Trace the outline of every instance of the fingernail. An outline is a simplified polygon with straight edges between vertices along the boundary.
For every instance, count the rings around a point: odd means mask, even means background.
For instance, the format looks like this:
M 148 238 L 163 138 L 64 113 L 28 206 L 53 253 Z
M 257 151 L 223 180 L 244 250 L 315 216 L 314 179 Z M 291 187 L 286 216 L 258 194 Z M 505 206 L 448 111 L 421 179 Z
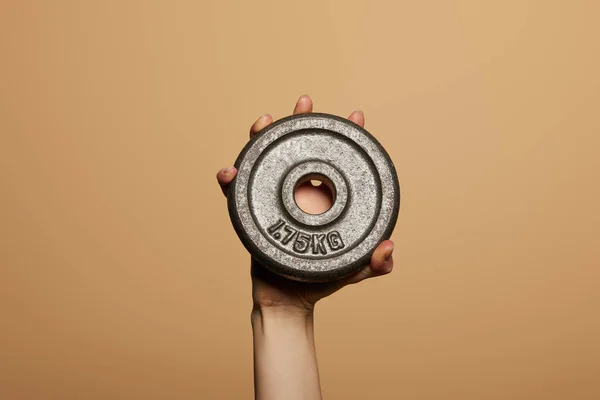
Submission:
M 394 248 L 392 247 L 390 251 L 386 254 L 385 259 L 385 261 L 389 261 L 391 259 Z
M 232 173 L 234 169 L 233 167 L 230 167 L 222 169 L 222 173 L 223 172 L 227 174 L 231 173 L 231 171 Z

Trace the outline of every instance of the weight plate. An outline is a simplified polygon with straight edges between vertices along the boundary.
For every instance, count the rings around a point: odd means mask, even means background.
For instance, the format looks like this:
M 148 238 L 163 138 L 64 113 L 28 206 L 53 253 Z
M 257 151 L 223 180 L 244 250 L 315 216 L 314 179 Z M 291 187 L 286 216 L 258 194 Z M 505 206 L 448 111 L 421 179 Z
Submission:
M 364 129 L 351 121 L 328 114 L 311 113 L 290 116 L 274 122 L 249 141 L 236 160 L 237 175 L 230 185 L 228 196 L 228 209 L 233 226 L 248 251 L 262 264 L 275 273 L 298 281 L 321 282 L 337 280 L 356 272 L 369 263 L 372 253 L 381 242 L 390 237 L 397 219 L 400 200 L 400 189 L 394 165 L 385 150 L 373 136 Z M 334 202 L 331 208 L 323 213 L 315 215 L 306 213 L 299 208 L 294 199 L 294 189 L 308 179 L 319 179 L 329 186 L 334 194 Z

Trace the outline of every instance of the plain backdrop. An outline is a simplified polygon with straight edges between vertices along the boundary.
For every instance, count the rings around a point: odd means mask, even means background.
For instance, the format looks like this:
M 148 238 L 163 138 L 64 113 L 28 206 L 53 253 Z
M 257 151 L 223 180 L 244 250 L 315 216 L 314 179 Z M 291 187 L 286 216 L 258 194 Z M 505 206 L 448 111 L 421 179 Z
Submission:
M 298 95 L 311 94 L 316 110 L 346 116 L 356 108 L 365 111 L 368 129 L 384 144 L 397 167 L 402 189 L 401 214 L 394 233 L 396 266 L 392 275 L 348 288 L 322 302 L 316 310 L 316 336 L 323 390 L 326 399 L 600 399 L 600 188 L 600 2 L 535 0 L 363 1 L 7 1 L 0 4 L 0 399 L 251 399 L 253 390 L 250 315 L 249 257 L 233 231 L 214 173 L 231 164 L 247 140 L 249 125 L 264 112 L 279 118 L 290 114 Z

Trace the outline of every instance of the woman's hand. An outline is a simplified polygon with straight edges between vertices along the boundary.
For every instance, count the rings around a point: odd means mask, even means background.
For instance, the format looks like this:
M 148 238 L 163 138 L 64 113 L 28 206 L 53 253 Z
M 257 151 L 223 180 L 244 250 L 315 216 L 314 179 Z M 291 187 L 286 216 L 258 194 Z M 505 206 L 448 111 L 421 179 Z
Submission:
M 251 271 L 253 287 L 252 293 L 255 308 L 263 312 L 274 311 L 303 315 L 312 313 L 315 303 L 322 298 L 327 296 L 347 285 L 357 283 L 366 279 L 391 273 L 393 266 L 392 254 L 394 246 L 392 240 L 386 240 L 377 247 L 372 256 L 370 264 L 357 273 L 339 281 L 326 283 L 311 283 L 295 282 L 272 273 L 252 258 Z M 324 185 L 314 186 L 309 181 L 297 188 L 296 195 L 296 200 L 301 209 L 311 213 L 322 213 L 331 207 L 333 200 L 330 193 Z M 233 167 L 221 169 L 217 174 L 217 180 L 226 196 L 228 184 L 232 181 L 238 171 Z M 312 112 L 313 104 L 309 96 L 301 96 L 294 109 L 294 114 L 307 113 Z M 263 115 L 252 126 L 250 131 L 251 138 L 274 121 L 270 115 Z M 347 118 L 355 123 L 364 127 L 365 120 L 362 111 L 355 111 Z

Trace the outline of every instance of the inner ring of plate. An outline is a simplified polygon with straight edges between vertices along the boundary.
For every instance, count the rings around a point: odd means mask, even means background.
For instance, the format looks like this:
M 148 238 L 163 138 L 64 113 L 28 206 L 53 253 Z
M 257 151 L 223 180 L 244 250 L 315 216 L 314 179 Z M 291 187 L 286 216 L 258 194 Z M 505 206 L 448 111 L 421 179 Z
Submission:
M 348 188 L 344 178 L 335 167 L 325 162 L 315 160 L 305 162 L 297 165 L 288 173 L 284 180 L 281 190 L 281 200 L 289 214 L 297 221 L 305 225 L 312 226 L 322 226 L 336 220 L 344 210 L 347 204 L 348 196 Z M 317 214 L 310 214 L 301 209 L 296 202 L 295 197 L 295 191 L 300 181 L 314 175 L 317 176 L 322 176 L 329 180 L 333 190 L 333 203 L 331 207 L 323 213 Z

